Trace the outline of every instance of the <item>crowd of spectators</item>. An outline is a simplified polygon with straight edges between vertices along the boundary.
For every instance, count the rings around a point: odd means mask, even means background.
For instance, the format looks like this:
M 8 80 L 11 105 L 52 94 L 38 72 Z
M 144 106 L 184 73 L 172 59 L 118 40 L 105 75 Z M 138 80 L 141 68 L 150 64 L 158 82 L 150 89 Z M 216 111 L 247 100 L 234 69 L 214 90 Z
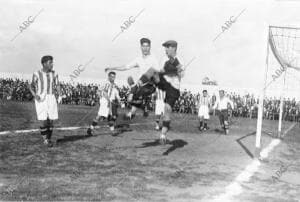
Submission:
M 78 84 L 75 86 L 68 83 L 61 82 L 60 85 L 62 96 L 62 104 L 86 105 L 95 106 L 99 99 L 97 92 L 99 85 L 95 84 Z M 17 79 L 0 79 L 0 99 L 4 100 L 25 101 L 32 101 L 33 97 L 29 90 L 29 83 L 27 80 Z M 228 93 L 227 96 L 233 101 L 235 108 L 230 110 L 230 114 L 235 117 L 240 117 L 257 118 L 258 110 L 258 98 L 251 94 L 242 95 L 234 93 Z M 184 89 L 174 106 L 173 111 L 177 113 L 182 113 L 197 114 L 198 102 L 201 95 L 200 93 L 194 94 Z M 296 102 L 296 99 L 284 99 L 283 112 L 283 119 L 287 121 L 300 121 L 300 102 Z M 275 98 L 266 98 L 264 101 L 264 119 L 277 120 L 279 119 L 280 100 Z M 121 100 L 121 105 L 123 108 L 127 106 L 126 100 L 126 96 L 130 88 L 124 86 L 119 89 Z M 155 105 L 154 99 L 154 95 L 149 105 L 150 109 L 154 109 Z M 211 105 L 213 105 L 217 97 L 214 93 L 211 96 Z

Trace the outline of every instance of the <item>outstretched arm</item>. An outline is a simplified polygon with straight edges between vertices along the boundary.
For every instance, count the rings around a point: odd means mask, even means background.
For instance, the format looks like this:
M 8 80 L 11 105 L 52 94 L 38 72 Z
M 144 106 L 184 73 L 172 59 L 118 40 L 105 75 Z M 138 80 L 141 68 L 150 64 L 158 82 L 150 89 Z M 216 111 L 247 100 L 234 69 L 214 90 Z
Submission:
M 115 67 L 111 67 L 105 68 L 105 72 L 110 71 L 126 71 L 136 67 L 138 66 L 131 66 L 129 67 L 124 65 L 124 66 Z
M 109 67 L 105 69 L 105 72 L 110 71 L 125 71 L 130 70 L 130 69 L 139 67 L 137 61 L 136 63 L 136 59 L 134 60 L 128 64 L 126 65 L 115 67 Z

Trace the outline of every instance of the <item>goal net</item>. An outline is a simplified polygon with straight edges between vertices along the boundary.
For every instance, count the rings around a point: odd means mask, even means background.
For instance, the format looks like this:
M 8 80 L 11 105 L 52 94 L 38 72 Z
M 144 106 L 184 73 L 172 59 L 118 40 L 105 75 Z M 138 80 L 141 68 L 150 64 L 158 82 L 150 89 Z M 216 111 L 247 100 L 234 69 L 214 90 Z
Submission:
M 283 132 L 294 123 L 300 121 L 300 102 L 300 28 L 289 27 L 269 26 L 268 38 L 268 42 L 264 81 L 264 85 L 262 89 L 258 105 L 257 120 L 256 143 L 256 148 L 260 150 L 261 135 L 265 134 L 274 137 L 282 138 L 285 134 Z

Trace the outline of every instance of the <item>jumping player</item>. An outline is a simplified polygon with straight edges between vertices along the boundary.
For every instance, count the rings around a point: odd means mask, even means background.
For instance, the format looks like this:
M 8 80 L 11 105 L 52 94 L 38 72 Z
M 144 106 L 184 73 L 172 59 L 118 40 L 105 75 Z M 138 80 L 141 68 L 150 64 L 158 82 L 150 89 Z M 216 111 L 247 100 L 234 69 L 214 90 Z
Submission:
M 36 111 L 37 115 L 37 119 L 42 122 L 42 126 L 40 128 L 40 132 L 43 138 L 44 142 L 48 147 L 52 147 L 53 143 L 51 142 L 51 138 L 54 126 L 53 121 L 58 119 L 58 114 L 57 99 L 60 94 L 60 89 L 59 85 L 58 76 L 53 70 L 53 57 L 49 55 L 41 57 L 42 69 L 39 70 L 33 73 L 32 82 L 29 88 L 34 98 Z
M 109 82 L 105 84 L 103 88 L 99 91 L 100 98 L 99 103 L 100 101 L 100 105 L 98 113 L 96 117 L 93 121 L 89 128 L 88 127 L 87 133 L 88 137 L 93 135 L 93 130 L 100 120 L 101 121 L 107 120 L 108 122 L 109 127 L 113 135 L 117 135 L 117 131 L 115 131 L 115 127 L 117 116 L 117 110 L 118 104 L 120 101 L 119 92 L 117 87 L 115 83 L 116 73 L 114 72 L 109 72 L 108 75 L 108 80 Z
M 218 110 L 218 114 L 221 126 L 224 130 L 226 136 L 229 132 L 229 128 L 228 115 L 228 105 L 230 105 L 232 109 L 234 108 L 234 104 L 233 103 L 229 98 L 225 96 L 225 94 L 224 90 L 220 90 L 219 93 L 219 99 L 217 99 L 213 108 Z
M 145 93 L 145 86 L 144 84 L 150 81 L 154 83 L 158 88 L 166 92 L 164 103 L 163 126 L 161 132 L 160 141 L 162 144 L 166 144 L 166 135 L 170 127 L 172 109 L 176 101 L 180 95 L 180 81 L 183 76 L 183 69 L 182 60 L 178 59 L 177 54 L 177 42 L 173 40 L 169 40 L 162 44 L 165 48 L 166 53 L 166 57 L 163 68 L 160 72 L 152 68 L 151 68 L 144 74 L 142 76 L 137 83 L 138 89 L 135 93 L 137 95 Z
M 207 90 L 203 90 L 202 95 L 201 97 L 200 95 L 199 104 L 198 116 L 199 118 L 199 129 L 200 131 L 207 130 L 209 129 L 207 125 L 207 123 L 210 117 L 209 116 L 210 98 L 207 93 Z
M 122 71 L 135 70 L 135 73 L 132 73 L 133 77 L 129 77 L 128 80 L 129 85 L 131 85 L 135 83 L 140 76 L 150 68 L 152 68 L 158 70 L 159 65 L 157 60 L 155 56 L 152 55 L 150 51 L 151 49 L 151 41 L 147 38 L 141 38 L 140 41 L 141 52 L 142 54 L 126 65 L 118 67 L 110 67 L 105 69 L 105 71 L 113 71 L 111 70 L 118 71 Z M 139 102 L 139 100 L 145 98 L 148 94 L 144 94 L 141 98 L 141 96 L 133 96 L 134 92 L 135 92 L 136 88 L 131 88 L 131 92 L 128 97 L 127 101 L 132 105 L 130 112 L 128 112 L 126 116 L 130 119 L 135 115 L 137 108 L 143 108 Z M 150 88 L 151 92 L 150 95 L 154 90 L 155 92 L 155 88 L 151 85 L 147 86 Z

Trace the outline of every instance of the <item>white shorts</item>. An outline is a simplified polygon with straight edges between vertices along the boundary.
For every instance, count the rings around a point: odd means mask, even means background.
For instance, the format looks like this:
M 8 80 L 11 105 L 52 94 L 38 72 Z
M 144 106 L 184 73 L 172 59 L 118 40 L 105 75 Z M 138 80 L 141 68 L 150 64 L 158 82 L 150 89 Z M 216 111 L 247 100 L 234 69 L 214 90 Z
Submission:
M 37 119 L 41 121 L 47 120 L 48 117 L 51 120 L 57 120 L 58 118 L 58 111 L 57 102 L 55 96 L 51 94 L 46 94 L 48 95 L 41 96 L 41 101 L 39 101 L 35 100 L 36 114 L 37 112 Z
M 98 116 L 102 116 L 106 118 L 107 118 L 110 112 L 110 108 L 109 108 L 107 99 L 105 98 L 101 98 L 100 101 L 100 108 L 99 106 Z
M 164 110 L 165 104 L 163 100 L 156 100 L 155 111 L 155 115 L 159 115 L 164 114 Z
M 202 105 L 204 106 L 200 106 L 199 109 L 198 113 L 198 117 L 203 117 L 205 119 L 209 119 L 210 118 L 209 115 L 209 110 L 208 106 Z

